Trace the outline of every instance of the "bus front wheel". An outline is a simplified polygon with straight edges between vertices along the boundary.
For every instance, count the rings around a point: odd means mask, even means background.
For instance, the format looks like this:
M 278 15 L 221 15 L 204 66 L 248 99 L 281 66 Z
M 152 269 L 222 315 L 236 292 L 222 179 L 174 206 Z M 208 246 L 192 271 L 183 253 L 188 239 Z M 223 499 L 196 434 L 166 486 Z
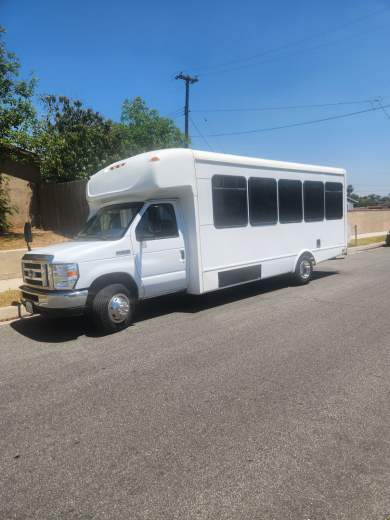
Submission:
M 128 288 L 122 284 L 111 284 L 101 289 L 96 295 L 92 303 L 92 317 L 99 330 L 106 333 L 112 333 L 125 328 L 131 324 L 133 320 L 135 307 L 135 302 Z

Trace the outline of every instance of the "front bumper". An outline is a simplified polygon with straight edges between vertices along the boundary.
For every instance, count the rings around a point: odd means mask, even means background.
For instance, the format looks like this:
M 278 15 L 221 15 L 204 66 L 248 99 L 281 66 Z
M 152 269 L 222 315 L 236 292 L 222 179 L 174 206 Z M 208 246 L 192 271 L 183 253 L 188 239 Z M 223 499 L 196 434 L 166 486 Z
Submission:
M 32 303 L 34 312 L 39 313 L 72 314 L 82 314 L 85 310 L 88 294 L 88 290 L 58 291 L 51 291 L 33 288 L 29 286 L 23 285 L 20 288 L 22 295 L 22 303 L 25 305 L 27 301 Z

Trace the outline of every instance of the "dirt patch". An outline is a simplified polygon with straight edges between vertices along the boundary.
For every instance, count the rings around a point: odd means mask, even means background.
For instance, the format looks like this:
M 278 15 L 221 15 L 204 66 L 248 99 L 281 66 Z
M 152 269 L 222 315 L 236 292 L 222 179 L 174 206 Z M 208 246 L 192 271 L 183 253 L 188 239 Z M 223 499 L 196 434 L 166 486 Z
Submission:
M 26 248 L 26 244 L 24 240 L 23 230 L 19 229 L 15 229 L 5 234 L 0 234 L 0 251 L 13 249 Z M 34 228 L 32 232 L 33 236 L 33 240 L 32 247 L 41 247 L 69 240 L 69 238 L 50 231 L 46 231 Z

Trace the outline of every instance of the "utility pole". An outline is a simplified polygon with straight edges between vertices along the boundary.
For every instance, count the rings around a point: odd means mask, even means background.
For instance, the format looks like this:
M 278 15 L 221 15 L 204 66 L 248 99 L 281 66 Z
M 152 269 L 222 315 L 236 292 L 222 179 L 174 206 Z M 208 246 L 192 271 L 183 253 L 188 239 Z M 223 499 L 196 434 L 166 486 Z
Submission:
M 199 81 L 197 77 L 192 77 L 185 74 L 181 73 L 175 76 L 175 80 L 181 80 L 185 81 L 185 106 L 184 110 L 185 118 L 185 131 L 186 143 L 186 147 L 188 147 L 189 137 L 189 89 L 190 85 L 195 83 Z

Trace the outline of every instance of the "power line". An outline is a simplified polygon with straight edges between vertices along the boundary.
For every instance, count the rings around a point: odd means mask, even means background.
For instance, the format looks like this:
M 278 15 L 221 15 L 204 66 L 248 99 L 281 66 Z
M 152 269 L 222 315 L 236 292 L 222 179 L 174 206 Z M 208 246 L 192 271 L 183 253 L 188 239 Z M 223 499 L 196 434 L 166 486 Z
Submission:
M 206 135 L 206 137 L 220 137 L 224 136 L 245 135 L 255 133 L 259 133 L 283 129 L 314 124 L 317 123 L 333 120 L 345 118 L 365 113 L 372 112 L 388 108 L 390 107 L 390 103 L 381 107 L 373 107 L 371 108 L 353 112 L 337 115 L 319 119 L 300 122 L 277 126 L 243 131 L 233 132 L 227 132 L 223 133 L 211 134 Z
M 291 41 L 287 43 L 255 54 L 244 58 L 240 58 L 211 66 L 198 69 L 197 74 L 206 75 L 216 72 L 225 72 L 220 68 L 228 67 L 232 65 L 238 65 L 250 61 L 293 47 L 320 37 L 327 36 L 343 29 L 351 25 L 353 25 L 373 16 L 380 14 L 390 9 L 390 5 L 378 10 L 377 10 L 357 18 L 332 29 L 315 34 L 306 37 Z M 254 65 L 247 63 L 243 66 L 247 66 Z M 233 71 L 237 69 L 229 69 Z
M 206 145 L 210 150 L 210 151 L 214 151 L 212 147 L 200 130 L 191 116 L 189 116 L 192 123 L 201 138 L 202 138 Z
M 183 110 L 183 108 L 179 108 L 177 109 L 172 111 L 166 114 L 165 117 L 170 118 L 176 118 L 176 117 L 184 115 Z
M 380 99 L 378 99 L 374 101 L 379 105 L 380 108 L 388 119 L 390 120 L 390 115 L 385 108 L 382 103 Z
M 200 109 L 192 110 L 193 113 L 204 113 L 227 112 L 247 112 L 268 111 L 287 110 L 294 109 L 317 108 L 329 107 L 347 105 L 365 104 L 369 103 L 370 104 L 374 102 L 380 102 L 377 98 L 375 99 L 369 99 L 357 101 L 344 101 L 329 103 L 308 104 L 296 105 L 273 106 L 252 108 L 253 107 L 243 108 L 226 108 L 204 109 Z M 380 99 L 386 99 L 390 96 L 385 96 Z
M 286 54 L 282 54 L 270 57 L 270 58 L 234 66 L 229 68 L 212 71 L 209 73 L 201 74 L 202 78 L 203 76 L 215 73 L 221 73 L 232 72 L 244 69 L 255 66 L 271 63 L 277 60 L 289 58 L 293 56 L 301 54 L 303 52 L 311 51 L 319 49 L 343 42 L 346 39 L 344 38 L 338 40 L 319 43 L 308 47 L 299 48 L 294 51 L 290 52 Z M 370 29 L 370 30 L 353 35 L 348 38 L 348 40 L 352 40 L 357 39 L 361 40 L 362 36 L 372 33 L 374 29 Z M 388 31 L 387 27 L 380 29 Z M 376 34 L 381 31 L 376 29 L 375 29 Z

